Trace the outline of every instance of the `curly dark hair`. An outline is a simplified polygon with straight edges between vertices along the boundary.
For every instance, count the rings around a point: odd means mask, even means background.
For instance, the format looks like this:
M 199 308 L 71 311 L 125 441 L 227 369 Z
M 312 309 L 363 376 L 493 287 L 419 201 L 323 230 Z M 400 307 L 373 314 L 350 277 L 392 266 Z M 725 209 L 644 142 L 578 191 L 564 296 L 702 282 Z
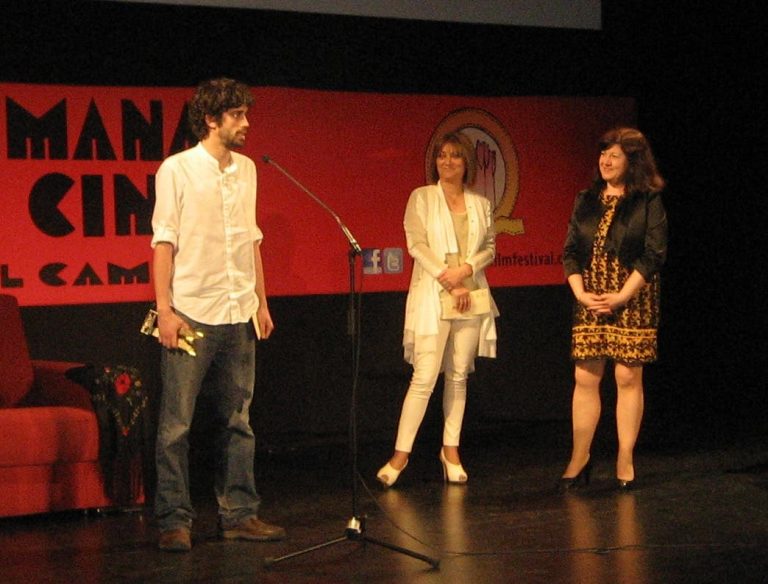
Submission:
M 465 170 L 463 181 L 465 185 L 469 185 L 473 184 L 476 176 L 477 166 L 475 150 L 471 141 L 466 135 L 460 131 L 456 131 L 445 134 L 439 138 L 434 144 L 431 155 L 431 164 L 428 178 L 432 184 L 436 184 L 439 180 L 439 176 L 436 162 L 443 147 L 447 144 L 455 145 L 465 163 Z
M 663 189 L 665 185 L 665 180 L 658 172 L 654 156 L 649 143 L 645 136 L 637 129 L 629 127 L 616 127 L 605 133 L 598 142 L 599 151 L 601 152 L 617 144 L 628 158 L 628 166 L 624 180 L 627 192 L 657 192 Z M 602 178 L 598 169 L 592 186 L 597 192 L 605 188 L 605 182 Z
M 192 132 L 199 140 L 203 140 L 208 134 L 209 130 L 206 120 L 206 116 L 211 116 L 221 123 L 222 116 L 227 110 L 244 106 L 250 106 L 254 99 L 248 86 L 240 82 L 227 78 L 217 78 L 200 83 L 188 107 L 188 118 Z

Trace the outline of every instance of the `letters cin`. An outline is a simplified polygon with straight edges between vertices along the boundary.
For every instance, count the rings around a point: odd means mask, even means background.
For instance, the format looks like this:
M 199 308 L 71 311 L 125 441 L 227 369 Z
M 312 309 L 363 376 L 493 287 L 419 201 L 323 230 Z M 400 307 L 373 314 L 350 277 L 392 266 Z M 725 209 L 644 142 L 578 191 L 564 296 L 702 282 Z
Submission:
M 94 169 L 102 170 L 111 161 L 119 160 L 95 100 L 91 100 L 73 148 L 70 152 L 67 100 L 63 99 L 38 118 L 11 98 L 6 96 L 7 132 L 7 154 L 9 160 L 53 160 L 98 161 Z M 29 188 L 28 209 L 31 221 L 40 232 L 51 237 L 65 237 L 78 229 L 59 207 L 67 196 L 76 196 L 79 187 L 83 237 L 105 238 L 105 175 L 97 172 L 71 176 L 58 171 L 41 175 Z M 120 161 L 159 161 L 163 159 L 163 103 L 157 100 L 149 101 L 149 118 L 145 117 L 133 101 L 123 98 L 120 109 L 122 138 Z M 145 184 L 138 188 L 125 174 L 116 173 L 111 176 L 114 207 L 115 236 L 151 235 L 151 217 L 155 199 L 153 175 L 147 175 Z M 149 267 L 147 261 L 131 269 L 110 263 L 106 267 L 108 284 L 145 283 L 149 282 Z M 186 104 L 177 122 L 169 153 L 182 150 L 196 141 L 186 125 Z M 46 285 L 59 286 L 66 284 L 60 273 L 69 266 L 64 262 L 47 263 L 39 272 L 40 280 Z M 104 282 L 87 262 L 73 281 L 74 285 L 98 285 Z M 23 288 L 23 279 L 12 275 L 8 265 L 0 263 L 0 288 Z

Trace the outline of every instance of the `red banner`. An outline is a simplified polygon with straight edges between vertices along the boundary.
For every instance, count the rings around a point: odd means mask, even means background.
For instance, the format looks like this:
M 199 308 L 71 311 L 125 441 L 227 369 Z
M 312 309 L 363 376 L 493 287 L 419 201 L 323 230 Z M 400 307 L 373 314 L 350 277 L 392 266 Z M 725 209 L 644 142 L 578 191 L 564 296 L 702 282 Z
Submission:
M 332 216 L 276 168 L 261 161 L 265 154 L 334 210 L 363 248 L 364 291 L 405 291 L 410 271 L 402 227 L 404 207 L 411 190 L 426 183 L 425 167 L 430 143 L 447 130 L 465 131 L 475 144 L 480 164 L 476 188 L 494 201 L 498 256 L 488 273 L 491 286 L 549 285 L 563 283 L 560 253 L 573 198 L 590 180 L 597 164 L 596 140 L 604 130 L 618 123 L 635 123 L 635 103 L 631 98 L 483 97 L 367 94 L 257 87 L 249 118 L 251 129 L 243 152 L 255 160 L 259 170 L 258 221 L 265 234 L 263 251 L 269 295 L 339 294 L 348 291 L 348 242 Z M 0 116 L 0 192 L 3 214 L 0 236 L 0 291 L 16 295 L 23 306 L 151 300 L 150 263 L 151 215 L 154 196 L 154 173 L 164 157 L 191 144 L 184 112 L 192 88 L 83 87 L 0 84 L 4 107 Z

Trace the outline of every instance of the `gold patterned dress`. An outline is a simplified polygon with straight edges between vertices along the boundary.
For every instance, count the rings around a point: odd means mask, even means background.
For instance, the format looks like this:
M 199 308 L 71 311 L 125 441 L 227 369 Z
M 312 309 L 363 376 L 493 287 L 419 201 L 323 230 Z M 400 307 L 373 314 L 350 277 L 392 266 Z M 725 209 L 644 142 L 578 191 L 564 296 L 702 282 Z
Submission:
M 628 365 L 640 365 L 657 360 L 657 332 L 659 320 L 659 277 L 656 273 L 623 308 L 610 315 L 597 315 L 588 310 L 580 303 L 575 302 L 572 336 L 572 356 L 574 360 L 609 359 Z M 618 292 L 633 270 L 620 264 L 615 253 L 605 250 L 606 238 L 620 198 L 601 195 L 604 212 L 596 232 L 590 264 L 582 273 L 585 291 L 601 294 Z

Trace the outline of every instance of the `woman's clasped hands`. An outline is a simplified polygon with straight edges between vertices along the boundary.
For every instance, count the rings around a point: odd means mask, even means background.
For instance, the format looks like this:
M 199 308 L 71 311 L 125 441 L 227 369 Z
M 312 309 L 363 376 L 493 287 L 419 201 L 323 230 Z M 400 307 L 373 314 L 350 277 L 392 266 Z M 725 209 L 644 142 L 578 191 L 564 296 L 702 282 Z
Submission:
M 589 310 L 595 314 L 602 315 L 610 315 L 622 308 L 626 304 L 627 300 L 619 293 L 604 293 L 600 294 L 589 292 L 584 292 L 576 299 Z
M 468 311 L 471 307 L 471 300 L 468 288 L 463 284 L 463 280 L 467 277 L 471 276 L 471 268 L 467 264 L 457 267 L 450 267 L 445 269 L 438 277 L 439 283 L 455 298 L 455 306 L 458 311 L 462 313 Z

